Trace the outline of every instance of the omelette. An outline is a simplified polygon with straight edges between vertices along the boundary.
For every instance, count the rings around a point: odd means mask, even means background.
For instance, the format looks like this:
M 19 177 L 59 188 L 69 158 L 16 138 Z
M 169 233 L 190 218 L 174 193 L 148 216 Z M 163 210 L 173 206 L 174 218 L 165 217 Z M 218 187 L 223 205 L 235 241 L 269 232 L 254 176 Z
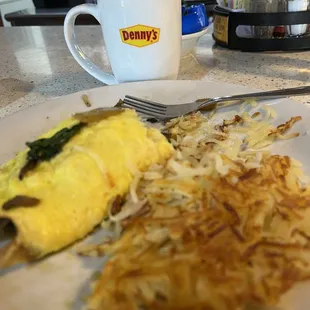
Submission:
M 70 117 L 42 136 L 36 142 L 27 144 L 28 148 L 0 168 L 0 221 L 6 221 L 12 223 L 16 231 L 15 235 L 11 242 L 0 250 L 0 266 L 5 267 L 21 262 L 29 262 L 43 257 L 48 254 L 59 250 L 86 236 L 106 217 L 109 204 L 116 197 L 126 194 L 134 177 L 135 173 L 146 170 L 150 165 L 163 162 L 172 154 L 173 149 L 164 136 L 156 129 L 146 127 L 133 110 L 121 110 L 121 112 L 107 117 L 92 117 L 91 112 L 88 116 Z

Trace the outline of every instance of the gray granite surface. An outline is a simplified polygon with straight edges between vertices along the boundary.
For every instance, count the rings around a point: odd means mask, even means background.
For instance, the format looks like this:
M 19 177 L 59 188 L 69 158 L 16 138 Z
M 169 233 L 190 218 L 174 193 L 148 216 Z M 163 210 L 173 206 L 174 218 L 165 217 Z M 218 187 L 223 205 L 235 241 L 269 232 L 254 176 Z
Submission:
M 17 27 L 15 28 L 0 28 L 0 117 L 6 116 L 23 108 L 38 104 L 52 98 L 91 88 L 102 86 L 102 84 L 83 70 L 75 61 L 69 53 L 64 39 L 62 27 Z M 272 53 L 245 53 L 237 51 L 231 51 L 214 45 L 211 34 L 206 34 L 198 43 L 196 54 L 182 57 L 179 79 L 186 80 L 211 80 L 243 85 L 267 90 L 277 88 L 310 85 L 310 52 Z M 104 69 L 111 70 L 104 46 L 100 26 L 78 26 L 76 32 L 81 46 L 91 58 Z M 310 103 L 310 97 L 300 97 L 296 99 L 306 103 Z

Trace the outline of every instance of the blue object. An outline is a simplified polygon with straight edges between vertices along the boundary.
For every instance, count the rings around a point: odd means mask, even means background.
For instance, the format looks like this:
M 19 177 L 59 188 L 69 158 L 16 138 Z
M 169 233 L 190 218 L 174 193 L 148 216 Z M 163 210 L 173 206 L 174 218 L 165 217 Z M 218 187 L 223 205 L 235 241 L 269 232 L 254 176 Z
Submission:
M 196 5 L 187 6 L 183 5 L 182 8 L 182 35 L 190 34 L 198 32 L 202 30 L 208 26 L 209 22 L 206 14 L 206 10 L 204 4 L 198 4 Z

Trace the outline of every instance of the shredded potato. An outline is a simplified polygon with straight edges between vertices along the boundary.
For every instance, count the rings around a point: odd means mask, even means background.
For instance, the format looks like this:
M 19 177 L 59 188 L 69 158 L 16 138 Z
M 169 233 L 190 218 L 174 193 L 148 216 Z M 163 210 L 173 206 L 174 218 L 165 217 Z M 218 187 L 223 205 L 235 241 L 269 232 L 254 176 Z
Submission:
M 275 128 L 266 120 L 275 117 L 275 112 L 269 108 L 253 117 L 253 112 L 244 112 L 248 106 L 256 106 L 252 101 L 242 107 L 242 114 L 218 123 L 211 123 L 208 117 L 198 113 L 171 120 L 163 130 L 174 146 L 175 154 L 166 164 L 154 166 L 136 178 L 118 216 L 113 214 L 111 221 L 119 221 L 123 231 L 118 241 L 99 244 L 98 249 L 90 247 L 90 254 L 107 255 L 111 256 L 99 279 L 89 300 L 89 307 L 94 310 L 104 309 L 137 310 L 141 309 L 198 310 L 221 310 L 244 309 L 248 304 L 276 305 L 280 297 L 297 282 L 310 278 L 310 194 L 309 179 L 302 174 L 301 164 L 286 156 L 271 155 L 269 150 L 258 150 L 279 140 L 294 138 L 298 133 L 285 134 L 302 117 L 296 117 Z

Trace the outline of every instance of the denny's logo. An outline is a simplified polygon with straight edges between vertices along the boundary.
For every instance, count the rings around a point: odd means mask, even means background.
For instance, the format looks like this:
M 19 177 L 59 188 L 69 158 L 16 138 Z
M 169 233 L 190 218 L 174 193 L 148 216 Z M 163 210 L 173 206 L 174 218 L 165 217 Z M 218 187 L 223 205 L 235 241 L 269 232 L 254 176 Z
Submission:
M 160 29 L 158 28 L 142 25 L 136 25 L 131 27 L 120 29 L 120 34 L 122 42 L 137 47 L 144 47 L 158 42 L 160 38 Z

